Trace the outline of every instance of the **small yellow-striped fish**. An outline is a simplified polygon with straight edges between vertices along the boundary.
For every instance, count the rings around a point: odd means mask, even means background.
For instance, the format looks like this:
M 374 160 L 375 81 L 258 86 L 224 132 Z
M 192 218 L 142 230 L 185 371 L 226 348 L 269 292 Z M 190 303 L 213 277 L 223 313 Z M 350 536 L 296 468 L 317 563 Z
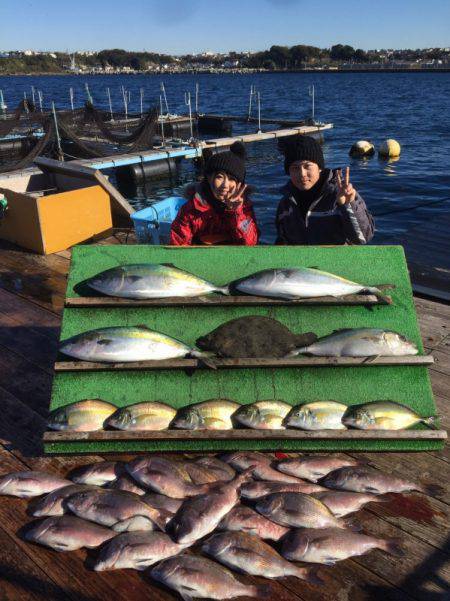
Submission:
M 160 430 L 167 429 L 170 423 L 176 414 L 176 410 L 166 404 L 155 401 L 141 402 L 118 409 L 115 413 L 108 418 L 105 425 L 113 427 L 122 430 L 134 431 L 143 430 Z
M 224 399 L 219 399 L 215 400 L 210 400 L 195 404 L 186 406 L 180 409 L 177 414 L 171 425 L 172 427 L 181 429 L 194 430 L 202 429 L 211 430 L 224 430 L 233 428 L 233 424 L 231 418 L 232 414 L 241 406 L 238 403 Z
M 345 425 L 343 425 L 341 419 L 348 406 L 334 401 L 316 401 L 294 407 L 285 420 L 286 426 L 307 430 L 338 429 L 345 429 Z
M 435 419 L 433 416 L 429 417 L 422 417 L 408 407 L 399 403 L 391 401 L 374 401 L 369 403 L 348 407 L 343 416 L 342 421 L 345 426 L 366 430 L 399 430 L 408 428 L 421 422 L 433 428 Z
M 102 429 L 105 421 L 108 418 L 117 410 L 116 406 L 100 399 L 86 399 L 71 404 L 53 411 L 50 415 L 48 421 L 48 427 L 55 430 L 76 431 L 93 431 Z
M 263 400 L 257 402 L 242 406 L 237 410 L 233 416 L 233 420 L 246 427 L 256 429 L 285 429 L 283 422 L 284 419 L 292 408 L 290 404 L 277 400 Z

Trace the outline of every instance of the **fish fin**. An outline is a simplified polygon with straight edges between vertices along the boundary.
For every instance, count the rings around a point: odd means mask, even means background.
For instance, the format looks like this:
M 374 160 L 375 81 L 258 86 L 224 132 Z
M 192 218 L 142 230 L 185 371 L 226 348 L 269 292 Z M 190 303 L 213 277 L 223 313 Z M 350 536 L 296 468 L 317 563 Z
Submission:
M 318 572 L 320 567 L 315 566 L 310 568 L 299 568 L 299 578 L 309 583 L 319 585 L 324 585 L 324 580 L 320 577 Z
M 226 286 L 220 287 L 216 287 L 214 291 L 220 293 L 224 295 L 231 295 L 230 287 L 228 285 Z
M 354 532 L 359 532 L 363 529 L 361 524 L 353 517 L 344 520 L 340 520 L 341 524 L 343 524 L 345 527 Z
M 399 557 L 404 557 L 406 554 L 401 545 L 401 540 L 397 538 L 393 538 L 391 539 L 383 540 L 383 550 L 392 555 Z
M 318 266 L 308 266 L 308 269 L 313 269 L 320 270 L 320 267 Z
M 161 263 L 161 265 L 173 268 L 178 269 L 173 263 Z
M 213 353 L 198 351 L 196 349 L 192 349 L 192 351 L 188 354 L 191 356 L 198 359 L 199 365 L 203 367 L 207 367 L 211 369 L 217 370 L 217 366 L 213 359 L 214 357 L 218 358 Z
M 435 416 L 431 416 L 426 418 L 425 417 L 421 419 L 422 423 L 426 425 L 431 429 L 436 430 L 438 429 L 438 425 L 436 423 L 437 417 Z
M 377 425 L 378 425 L 380 429 L 385 429 L 387 430 L 396 429 L 392 427 L 394 426 L 395 428 L 395 419 L 392 419 L 388 417 L 384 416 L 384 417 L 375 418 L 375 421 Z
M 418 490 L 430 496 L 435 496 L 443 494 L 445 490 L 442 486 L 434 484 L 427 484 L 429 485 L 425 485 L 418 487 L 417 491 Z
M 196 590 L 191 587 L 187 587 L 183 585 L 183 589 L 177 589 L 177 591 L 183 600 L 184 601 L 193 601 L 193 598 L 191 594 L 185 591 L 188 590 L 193 592 Z
M 389 296 L 383 294 L 378 288 L 374 287 L 367 287 L 362 290 L 363 293 L 371 294 L 375 296 L 378 300 L 382 301 L 387 304 L 393 304 L 392 298 Z
M 143 279 L 143 277 L 138 275 L 130 275 L 126 278 L 128 282 L 133 283 L 138 282 L 138 281 Z
M 353 328 L 340 328 L 332 331 L 332 334 L 344 333 L 345 332 L 353 331 Z
M 151 328 L 150 328 L 145 324 L 138 324 L 138 326 L 136 327 L 142 328 L 147 330 L 152 331 Z

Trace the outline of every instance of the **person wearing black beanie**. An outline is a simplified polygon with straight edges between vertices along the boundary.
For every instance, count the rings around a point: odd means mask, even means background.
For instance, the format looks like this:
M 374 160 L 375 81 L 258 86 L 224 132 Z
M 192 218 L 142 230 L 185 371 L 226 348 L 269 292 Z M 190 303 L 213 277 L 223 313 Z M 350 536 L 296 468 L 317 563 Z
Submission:
M 206 162 L 203 180 L 198 184 L 188 187 L 185 192 L 188 202 L 182 206 L 171 227 L 170 244 L 175 245 L 210 244 L 256 245 L 258 241 L 259 233 L 249 195 L 249 190 L 245 183 L 246 170 L 245 163 L 246 154 L 244 144 L 235 141 L 228 151 L 213 154 Z
M 320 145 L 314 138 L 300 135 L 288 139 L 280 144 L 284 157 L 284 169 L 290 179 L 282 189 L 283 197 L 278 206 L 276 218 L 277 236 L 276 244 L 315 245 L 365 244 L 374 236 L 374 222 L 363 199 L 351 184 L 348 166 L 343 177 L 340 169 L 334 170 L 326 169 L 323 153 Z

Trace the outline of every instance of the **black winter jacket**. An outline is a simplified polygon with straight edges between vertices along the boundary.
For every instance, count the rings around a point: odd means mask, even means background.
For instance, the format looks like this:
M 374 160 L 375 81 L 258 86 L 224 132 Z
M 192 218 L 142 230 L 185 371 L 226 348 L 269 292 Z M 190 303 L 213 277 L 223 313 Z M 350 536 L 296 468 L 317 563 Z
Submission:
M 276 216 L 277 238 L 276 243 L 288 245 L 330 245 L 353 244 L 365 244 L 372 239 L 374 231 L 374 221 L 361 196 L 357 193 L 354 202 L 341 205 L 337 203 L 338 186 L 336 176 L 336 170 L 326 170 L 324 183 L 317 198 L 311 204 L 304 219 L 301 213 L 295 195 L 295 189 L 290 180 L 281 190 L 284 195 L 279 203 Z

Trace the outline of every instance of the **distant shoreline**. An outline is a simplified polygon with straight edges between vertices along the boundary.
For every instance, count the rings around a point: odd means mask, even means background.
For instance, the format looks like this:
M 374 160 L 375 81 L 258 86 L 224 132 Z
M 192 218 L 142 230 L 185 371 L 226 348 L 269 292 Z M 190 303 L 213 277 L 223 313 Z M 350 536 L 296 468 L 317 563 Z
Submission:
M 215 75 L 232 74 L 236 75 L 273 74 L 288 74 L 295 73 L 318 74 L 326 73 L 327 74 L 384 73 L 450 73 L 450 68 L 423 68 L 419 69 L 397 68 L 385 68 L 369 69 L 360 68 L 356 69 L 305 69 L 271 70 L 215 70 L 195 71 L 191 70 L 172 72 L 168 71 L 160 72 L 149 72 L 145 71 L 127 72 L 103 73 L 82 72 L 78 73 L 62 72 L 28 72 L 6 73 L 0 73 L 0 77 L 8 77 L 25 76 L 29 77 L 38 76 L 111 76 L 136 75 L 147 75 L 151 76 L 156 75 L 162 76 L 171 75 Z

